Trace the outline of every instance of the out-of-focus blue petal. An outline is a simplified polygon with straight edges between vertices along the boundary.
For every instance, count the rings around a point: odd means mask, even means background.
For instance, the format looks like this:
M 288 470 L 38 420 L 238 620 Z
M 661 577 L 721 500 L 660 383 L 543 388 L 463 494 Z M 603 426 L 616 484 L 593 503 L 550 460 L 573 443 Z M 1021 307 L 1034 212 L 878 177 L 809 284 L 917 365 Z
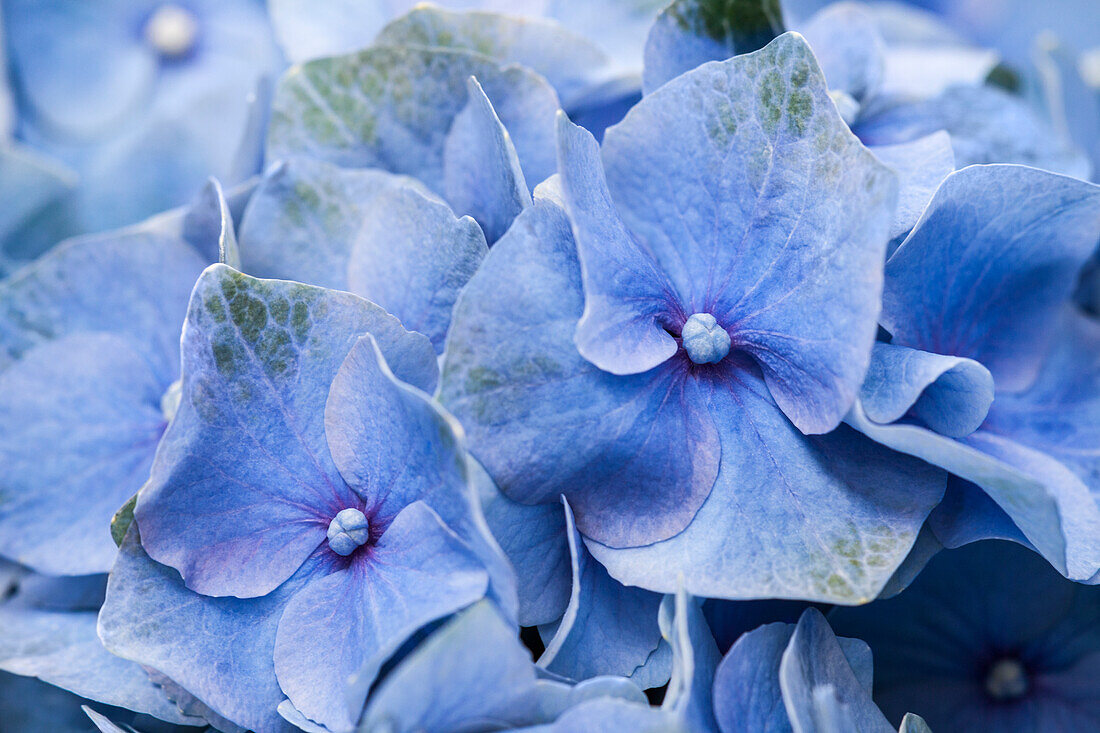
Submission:
M 760 49 L 785 30 L 780 3 L 775 0 L 752 0 L 748 2 L 728 3 L 711 0 L 676 0 L 662 10 L 649 30 L 644 53 L 643 90 L 648 94 L 668 81 L 709 61 L 719 60 Z
M 1073 291 L 1078 271 L 1095 247 L 1100 219 L 1100 186 L 1020 165 L 972 166 L 947 177 L 912 232 L 887 263 L 881 322 L 893 336 L 894 343 L 935 353 L 975 359 L 992 372 L 998 392 L 1020 391 L 1033 381 L 1055 335 L 1063 305 Z
M 441 399 L 466 427 L 472 452 L 507 495 L 521 502 L 551 502 L 564 492 L 574 510 L 581 533 L 614 542 L 644 542 L 671 535 L 683 529 L 709 491 L 717 471 L 717 438 L 706 414 L 702 387 L 665 369 L 625 378 L 600 372 L 578 353 L 572 339 L 582 308 L 580 269 L 565 213 L 550 201 L 542 200 L 523 212 L 507 235 L 499 241 L 459 298 L 445 352 Z M 615 442 L 592 440 L 591 435 L 614 435 Z
M 288 282 L 255 280 L 220 264 L 207 269 L 195 287 L 184 332 L 181 405 L 159 450 L 150 481 L 139 498 L 134 514 L 143 534 L 143 544 L 151 556 L 181 571 L 190 589 L 213 595 L 257 596 L 267 594 L 290 576 L 325 538 L 326 527 L 339 510 L 360 504 L 333 464 L 325 438 L 324 396 L 350 347 L 366 332 L 374 333 L 397 373 L 429 389 L 434 382 L 435 356 L 426 338 L 405 331 L 392 316 L 356 296 Z
M 575 342 L 580 353 L 595 365 L 614 374 L 635 374 L 647 371 L 668 360 L 680 347 L 667 328 L 680 325 L 691 314 L 680 312 L 672 286 L 650 251 L 635 241 L 620 219 L 607 188 L 596 142 L 592 136 L 560 115 L 558 121 L 559 165 L 565 204 L 575 233 L 585 295 L 585 308 L 577 327 Z
M 1095 696 L 1086 691 L 1095 684 L 1095 662 L 1100 645 L 1098 589 L 1065 581 L 1032 551 L 1007 542 L 983 542 L 939 554 L 901 595 L 860 608 L 835 608 L 829 618 L 838 633 L 857 635 L 869 643 L 875 655 L 875 699 L 889 718 L 898 721 L 907 710 L 918 710 L 934 730 L 977 730 L 991 725 L 1004 731 L 1028 726 L 1037 730 L 1085 730 L 1094 726 L 1099 714 Z M 1024 688 L 1015 698 L 997 699 L 989 687 L 994 665 L 1002 661 L 1022 663 Z
M 286 725 L 275 709 L 286 696 L 279 688 L 272 659 L 278 621 L 285 605 L 318 568 L 312 559 L 296 575 L 270 594 L 256 599 L 212 598 L 189 591 L 176 571 L 151 560 L 142 549 L 135 525 L 124 540 L 109 580 L 106 600 L 99 616 L 99 634 L 108 651 L 161 672 L 229 721 L 260 733 L 286 731 Z
M 834 428 L 854 398 L 869 359 L 881 286 L 880 264 L 896 202 L 896 177 L 873 158 L 841 121 L 810 48 L 798 34 L 785 34 L 762 50 L 694 70 L 648 96 L 604 136 L 603 157 L 610 193 L 630 232 L 651 251 L 676 288 L 686 313 L 709 312 L 731 333 L 734 349 L 749 352 L 761 365 L 776 402 L 801 430 L 815 434 Z M 683 110 L 697 110 L 688 124 Z
M 355 722 L 349 719 L 349 707 L 361 706 L 362 700 L 348 702 L 345 687 L 350 676 L 372 665 L 377 669 L 418 628 L 470 604 L 483 596 L 489 579 L 483 566 L 467 545 L 448 529 L 427 504 L 417 501 L 402 510 L 365 557 L 354 559 L 348 567 L 309 582 L 289 601 L 279 621 L 274 650 L 274 663 L 279 684 L 296 708 L 308 718 L 333 730 L 348 730 Z
M 878 159 L 896 172 L 899 179 L 899 191 L 898 202 L 890 232 L 891 238 L 895 238 L 911 230 L 945 177 L 955 169 L 955 161 L 950 136 L 945 132 L 939 131 L 910 142 L 874 146 L 870 149 Z
M 842 648 L 825 619 L 817 609 L 809 609 L 803 615 L 792 634 L 779 666 L 779 681 L 787 714 L 795 733 L 813 733 L 818 730 L 839 733 L 843 730 L 876 731 L 894 731 L 892 727 L 871 699 L 869 687 L 858 680 L 849 660 L 853 652 Z M 829 700 L 821 701 L 817 694 L 825 686 L 831 687 L 840 708 L 828 705 Z M 862 641 L 851 639 L 848 646 L 862 647 L 858 655 L 868 658 L 870 652 Z M 823 713 L 832 726 L 841 720 L 847 722 L 844 727 L 820 727 L 817 723 Z
M 907 142 L 939 130 L 946 130 L 950 135 L 957 165 L 962 167 L 974 164 L 1011 163 L 1027 165 L 1081 178 L 1088 178 L 1090 165 L 1082 153 L 1069 147 L 1022 101 L 1000 90 L 987 86 L 962 85 L 950 87 L 939 96 L 914 104 L 884 105 L 883 109 L 862 118 L 854 130 L 866 144 L 874 146 Z
M 884 77 L 886 47 L 872 16 L 866 13 L 861 6 L 854 3 L 839 2 L 827 6 L 810 18 L 800 29 L 813 49 L 831 90 L 843 92 L 859 102 L 869 99 L 877 93 Z
M 903 346 L 879 342 L 875 344 L 871 364 L 860 392 L 860 401 L 867 418 L 879 423 L 891 423 L 909 415 L 936 432 L 951 437 L 962 437 L 973 432 L 982 424 L 994 399 L 994 380 L 985 367 L 971 359 L 934 354 Z
M 885 68 L 881 92 L 883 96 L 896 95 L 900 98 L 914 101 L 936 97 L 956 85 L 980 86 L 1000 59 L 996 51 L 959 44 L 909 45 L 901 44 L 888 47 L 885 52 Z
M 458 12 L 422 4 L 387 25 L 374 39 L 374 43 L 384 45 L 415 45 L 466 50 L 489 56 L 500 61 L 524 66 L 542 75 L 555 89 L 566 109 L 606 74 L 609 60 L 604 52 L 589 40 L 567 29 L 552 19 L 477 11 Z
M 531 204 L 531 196 L 514 147 L 508 134 L 477 80 L 472 77 L 468 81 L 469 99 L 466 106 L 456 117 L 446 140 L 444 152 L 445 191 L 449 202 L 458 214 L 471 216 L 480 224 L 490 244 L 501 237 L 521 210 Z
M 1040 370 L 1038 378 L 1028 390 L 1020 393 L 999 395 L 985 428 L 1054 457 L 1075 472 L 1100 501 L 1100 325 L 1095 321 L 1067 308 L 1052 351 Z
M 569 550 L 562 507 L 554 503 L 531 505 L 520 504 L 504 495 L 480 465 L 474 465 L 470 467 L 473 482 L 478 489 L 483 510 L 492 534 L 515 569 L 519 604 L 518 621 L 521 626 L 534 626 L 551 623 L 561 618 L 570 599 L 572 578 Z
M 280 82 L 274 98 L 266 158 L 273 160 L 303 153 L 348 167 L 376 167 L 413 176 L 440 193 L 444 185 L 443 161 L 446 136 L 454 120 L 468 102 L 467 81 L 471 75 L 478 79 L 513 141 L 527 181 L 539 182 L 554 172 L 553 116 L 558 107 L 557 96 L 547 82 L 533 72 L 468 51 L 432 48 L 376 46 L 351 55 L 315 60 L 291 69 Z
M 379 305 L 398 318 L 406 329 L 426 335 L 438 351 L 442 350 L 453 307 L 459 292 L 476 270 L 487 252 L 485 236 L 475 221 L 467 216 L 458 219 L 446 205 L 432 200 L 409 188 L 404 187 L 380 192 L 372 201 L 351 251 L 347 266 L 347 289 Z
M 93 332 L 72 334 L 36 347 L 0 375 L 0 461 L 5 467 L 0 483 L 0 553 L 43 572 L 75 575 L 102 571 L 112 564 L 116 548 L 110 538 L 109 523 L 115 511 L 140 488 L 148 476 L 155 448 L 167 424 L 160 402 L 166 386 L 131 341 L 115 334 Z
M 184 715 L 138 665 L 108 653 L 96 634 L 97 610 L 64 610 L 45 608 L 19 593 L 0 605 L 0 668 L 7 672 L 35 677 L 86 698 L 154 716 L 162 720 L 185 725 L 203 725 L 203 720 Z M 97 576 L 101 593 L 105 576 Z
M 490 722 L 516 726 L 529 723 L 537 708 L 531 699 L 537 695 L 536 674 L 528 652 L 519 642 L 515 629 L 509 627 L 489 602 L 480 602 L 459 614 L 425 641 L 381 682 L 371 696 L 357 729 L 365 733 L 391 726 L 398 730 L 450 731 Z
M 327 288 L 348 290 L 347 269 L 351 253 L 376 196 L 393 188 L 409 187 L 427 194 L 427 189 L 414 179 L 375 169 L 348 169 L 310 158 L 292 156 L 268 171 L 245 209 L 240 231 L 242 265 L 245 272 L 257 277 L 295 280 Z
M 578 681 L 601 675 L 617 674 L 628 678 L 647 661 L 662 639 L 657 616 L 662 596 L 634 587 L 626 587 L 609 577 L 606 572 L 589 554 L 576 527 L 568 504 L 564 500 L 573 582 L 571 597 L 563 617 L 538 662 L 539 666 L 564 677 Z M 669 680 L 667 667 L 658 676 L 649 687 L 659 687 Z
M 119 123 L 123 115 L 134 110 L 151 92 L 156 80 L 158 60 L 154 49 L 132 39 L 131 33 L 139 37 L 147 10 L 139 4 L 110 0 L 94 7 L 64 2 L 36 2 L 32 0 L 12 0 L 5 4 L 5 34 L 20 81 L 20 90 L 34 110 L 49 125 L 59 128 L 69 134 L 88 135 L 102 132 L 106 126 Z
M 874 598 L 911 547 L 926 516 L 942 497 L 946 476 L 943 471 L 883 449 L 849 430 L 841 429 L 824 436 L 804 437 L 778 410 L 762 380 L 746 365 L 729 389 L 713 390 L 710 407 L 720 434 L 722 467 L 710 495 L 685 531 L 667 540 L 645 546 L 616 550 L 590 540 L 587 547 L 617 580 L 665 592 L 674 591 L 681 581 L 688 592 L 705 597 L 738 598 L 791 598 L 855 604 Z
M 2 245 L 0 260 L 0 275 L 5 274 L 9 267 L 15 267 L 20 260 L 33 258 L 37 251 L 27 251 L 20 229 L 49 206 L 60 199 L 77 184 L 76 174 L 62 165 L 19 144 L 9 142 L 0 147 L 0 198 L 7 202 L 0 218 L 0 241 Z
M 0 283 L 0 369 L 5 367 L 38 344 L 78 332 L 104 332 L 119 335 L 131 341 L 166 386 L 178 375 L 179 333 L 190 292 L 205 263 L 179 236 L 179 216 L 174 212 L 126 230 L 72 239 Z

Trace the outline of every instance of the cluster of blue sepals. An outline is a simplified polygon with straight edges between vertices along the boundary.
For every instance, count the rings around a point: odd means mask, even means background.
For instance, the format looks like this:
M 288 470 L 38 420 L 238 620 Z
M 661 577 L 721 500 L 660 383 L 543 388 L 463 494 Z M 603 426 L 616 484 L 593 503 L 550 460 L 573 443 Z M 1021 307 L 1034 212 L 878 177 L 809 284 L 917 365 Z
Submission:
M 484 2 L 474 9 L 342 0 L 2 0 L 6 74 L 0 121 L 0 546 L 0 728 L 5 731 L 430 733 L 1100 731 L 1100 187 L 1087 181 L 1100 163 L 1100 53 L 1048 32 L 1024 54 L 1008 33 L 1001 54 L 968 41 L 961 18 L 981 19 L 982 2 L 939 3 L 940 16 L 904 4 L 759 0 Z M 1062 0 L 1019 13 L 1064 15 L 1062 26 L 1100 31 L 1100 5 Z

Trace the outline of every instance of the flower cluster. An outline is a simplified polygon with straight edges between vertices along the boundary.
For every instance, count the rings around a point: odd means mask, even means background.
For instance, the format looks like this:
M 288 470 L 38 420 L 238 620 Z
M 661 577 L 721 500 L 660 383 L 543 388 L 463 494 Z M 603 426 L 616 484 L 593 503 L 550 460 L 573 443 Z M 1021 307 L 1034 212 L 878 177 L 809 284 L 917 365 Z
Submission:
M 1043 35 L 1035 55 L 947 5 L 937 14 L 894 3 L 733 0 L 477 3 L 473 9 L 344 0 L 111 0 L 101 3 L 5 0 L 4 144 L 0 153 L 0 383 L 0 720 L 15 731 L 306 733 L 1014 731 L 1100 729 L 1100 187 L 1090 182 L 1100 139 L 1100 48 L 1073 50 L 1080 37 Z M 1087 2 L 1076 25 L 1100 29 Z

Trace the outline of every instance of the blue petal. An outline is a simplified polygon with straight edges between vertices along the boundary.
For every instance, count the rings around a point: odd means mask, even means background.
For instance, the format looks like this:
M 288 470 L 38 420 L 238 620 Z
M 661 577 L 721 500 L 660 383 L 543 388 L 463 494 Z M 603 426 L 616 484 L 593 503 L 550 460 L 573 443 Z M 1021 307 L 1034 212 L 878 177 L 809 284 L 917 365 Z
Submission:
M 196 285 L 184 331 L 182 402 L 158 452 L 149 482 L 139 498 L 134 515 L 142 530 L 144 547 L 154 559 L 180 570 L 189 588 L 210 595 L 258 596 L 268 593 L 290 576 L 324 539 L 329 521 L 339 510 L 360 504 L 333 465 L 324 433 L 324 397 L 346 353 L 360 336 L 371 331 L 378 339 L 398 373 L 430 389 L 434 381 L 435 356 L 426 338 L 405 331 L 396 320 L 376 306 L 351 295 L 288 282 L 256 280 L 220 264 L 207 269 Z
M 501 237 L 521 210 L 531 204 L 531 196 L 512 141 L 477 80 L 472 76 L 468 81 L 469 99 L 464 109 L 456 116 L 446 141 L 444 151 L 445 192 L 449 201 L 457 214 L 472 216 L 483 229 L 486 238 L 491 244 Z
M 736 350 L 748 351 L 761 365 L 776 402 L 803 432 L 821 433 L 836 426 L 853 399 L 868 362 L 879 304 L 881 265 L 896 201 L 896 177 L 875 160 L 841 121 L 810 49 L 798 34 L 785 34 L 762 50 L 692 71 L 647 97 L 604 136 L 603 156 L 610 193 L 629 230 L 654 256 L 673 283 L 686 313 L 709 312 L 730 332 Z
M 604 179 L 598 146 L 592 136 L 560 115 L 558 119 L 559 166 L 566 208 L 574 229 L 585 292 L 585 310 L 578 324 L 575 340 L 580 353 L 595 365 L 614 374 L 635 374 L 647 371 L 669 359 L 678 350 L 678 344 L 666 327 L 680 324 L 691 314 L 680 312 L 670 284 L 651 253 L 632 238 L 616 212 Z
M 779 733 L 792 730 L 780 677 L 782 661 L 797 628 L 795 624 L 771 623 L 744 634 L 733 646 L 718 666 L 714 681 L 714 710 L 719 729 L 724 733 L 733 733 L 748 730 L 767 730 Z M 870 655 L 866 644 L 859 639 L 833 638 L 822 645 L 829 655 L 824 673 L 825 682 L 834 684 L 835 689 L 843 679 L 847 691 L 854 696 L 870 699 L 871 683 Z M 811 608 L 802 615 L 803 620 L 815 617 L 818 623 L 827 627 L 819 612 Z M 806 649 L 794 649 L 790 668 L 796 667 Z M 834 656 L 834 646 L 839 646 L 840 658 Z M 804 700 L 797 698 L 791 704 L 804 704 Z M 800 638 L 802 645 L 807 641 L 805 632 Z
M 118 124 L 127 112 L 133 112 L 151 93 L 158 72 L 155 52 L 133 37 L 135 30 L 140 30 L 145 10 L 132 4 L 113 0 L 94 7 L 58 2 L 37 2 L 33 0 L 15 0 L 5 4 L 5 36 L 11 50 L 13 66 L 18 70 L 21 90 L 36 115 L 70 135 L 87 136 L 101 134 L 112 124 Z
M 989 74 L 997 65 L 1000 59 L 997 52 L 989 49 L 973 47 L 958 42 L 923 44 L 893 44 L 885 51 L 886 66 L 881 92 L 883 98 L 894 96 L 907 100 L 920 100 L 934 97 L 957 85 L 979 86 L 984 83 Z
M 462 612 L 423 643 L 382 681 L 372 695 L 360 722 L 360 730 L 372 730 L 388 724 L 400 730 L 459 730 L 491 720 L 512 725 L 528 723 L 533 713 L 530 698 L 536 694 L 536 675 L 527 650 L 519 643 L 515 629 L 509 627 L 489 602 L 481 602 Z
M 891 239 L 910 232 L 945 177 L 955 169 L 955 161 L 950 136 L 945 132 L 939 131 L 913 141 L 891 145 L 881 145 L 870 147 L 876 157 L 898 174 L 899 186 L 898 204 L 890 231 Z
M 809 19 L 800 29 L 814 51 L 830 89 L 847 94 L 860 103 L 871 98 L 877 93 L 884 77 L 886 46 L 872 17 L 860 6 L 853 3 L 837 3 L 825 7 Z
M 364 683 L 363 667 L 377 669 L 408 638 L 424 625 L 483 598 L 489 580 L 486 571 L 472 551 L 425 503 L 417 501 L 404 508 L 369 552 L 353 560 L 350 566 L 309 582 L 288 602 L 278 626 L 274 650 L 275 669 L 280 686 L 302 715 L 333 730 L 346 730 L 354 724 L 348 710 L 362 706 L 363 700 L 347 700 L 345 687 L 349 678 L 357 672 Z
M 34 218 L 60 199 L 77 184 L 76 174 L 62 165 L 19 144 L 9 141 L 0 151 L 0 196 L 6 203 L 0 219 L 0 240 L 4 245 L 4 260 L 11 258 L 13 267 L 19 260 L 32 257 L 36 252 L 26 250 L 21 228 L 32 223 Z M 0 261 L 0 275 L 10 263 Z
M 718 727 L 714 716 L 713 681 L 721 656 L 699 603 L 681 590 L 674 596 L 666 596 L 662 603 L 660 620 L 663 634 L 669 639 L 673 656 L 672 676 L 662 706 L 676 715 L 688 730 L 713 731 Z M 673 609 L 671 624 L 667 618 L 670 605 Z
M 523 733 L 630 733 L 678 730 L 676 718 L 667 711 L 655 708 L 643 703 L 614 698 L 601 697 L 585 701 L 567 710 L 551 724 L 523 729 Z
M 269 0 L 268 9 L 277 39 L 286 55 L 293 63 L 320 57 L 353 52 L 369 45 L 389 19 L 414 6 L 417 0 L 388 0 L 382 9 L 375 3 L 362 3 L 357 0 L 327 0 L 321 3 L 314 0 Z
M 615 674 L 628 677 L 645 664 L 662 639 L 657 620 L 661 596 L 638 588 L 625 587 L 608 576 L 606 571 L 589 555 L 576 528 L 568 503 L 564 501 L 573 580 L 572 592 L 562 620 L 538 661 L 539 666 L 569 679 L 582 680 L 601 675 Z M 669 680 L 667 674 L 646 686 L 659 687 Z
M 960 168 L 974 164 L 1013 163 L 1032 166 L 1086 179 L 1090 165 L 1081 152 L 1069 147 L 1022 101 L 1000 90 L 987 86 L 962 85 L 949 88 L 941 95 L 919 103 L 886 105 L 882 110 L 860 120 L 855 131 L 866 144 L 874 146 L 908 142 L 940 130 L 946 130 L 951 136 L 956 162 Z
M 1075 580 L 1088 581 L 1100 571 L 1100 510 L 1088 489 L 1068 468 L 1050 456 L 992 432 L 980 430 L 960 441 L 941 436 L 918 426 L 902 424 L 883 425 L 869 420 L 857 404 L 846 419 L 848 423 L 875 441 L 899 451 L 921 458 L 979 486 L 1009 515 L 1029 542 L 1062 573 Z
M 1078 271 L 1096 246 L 1097 228 L 1100 223 L 1100 186 L 1021 166 L 998 165 L 966 168 L 947 177 L 910 235 L 887 262 L 882 323 L 892 334 L 894 343 L 939 354 L 967 357 L 978 361 L 992 373 L 998 393 L 1021 390 L 1033 381 L 1055 335 L 1063 304 L 1073 291 Z
M 838 715 L 852 723 L 839 730 L 880 731 L 893 732 L 893 728 L 871 699 L 869 686 L 858 680 L 849 661 L 852 653 L 842 648 L 823 616 L 814 608 L 805 612 L 797 625 L 783 654 L 779 669 L 779 681 L 787 714 L 795 733 L 810 733 L 819 729 L 815 722 L 818 716 L 818 690 L 827 685 L 832 687 L 837 703 L 844 706 L 843 710 L 833 710 L 832 720 Z M 866 645 L 856 640 L 850 640 L 850 644 L 862 647 L 861 655 L 869 655 Z
M 720 433 L 722 466 L 711 493 L 688 527 L 673 538 L 645 546 L 616 550 L 589 540 L 588 548 L 618 581 L 670 593 L 682 582 L 687 591 L 699 596 L 742 599 L 787 598 L 858 604 L 873 599 L 909 551 L 925 518 L 942 496 L 946 473 L 922 462 L 880 449 L 851 430 L 841 429 L 824 436 L 805 437 L 780 413 L 761 379 L 746 366 L 727 389 L 714 389 L 709 405 Z
M 427 189 L 414 179 L 374 169 L 347 169 L 315 159 L 293 156 L 270 169 L 247 205 L 240 230 L 241 255 L 244 271 L 257 277 L 287 279 L 335 289 L 347 289 L 347 269 L 352 250 L 375 199 L 381 192 L 407 186 L 427 194 Z
M 378 45 L 413 45 L 466 50 L 489 56 L 499 61 L 521 65 L 541 74 L 554 87 L 564 106 L 568 107 L 604 74 L 609 59 L 597 46 L 551 19 L 475 11 L 460 12 L 431 6 L 421 5 L 388 24 L 373 41 Z M 508 13 L 518 13 L 514 7 L 508 9 Z
M 279 688 L 272 659 L 278 621 L 287 603 L 317 569 L 315 561 L 308 562 L 295 577 L 265 597 L 253 599 L 213 598 L 188 591 L 177 572 L 150 559 L 141 547 L 136 528 L 132 527 L 123 543 L 108 583 L 107 597 L 99 617 L 99 635 L 109 652 L 159 671 L 233 723 L 261 733 L 286 730 L 275 708 L 286 696 Z
M 418 178 L 437 192 L 442 192 L 444 147 L 448 130 L 467 102 L 467 78 L 476 76 L 513 140 L 527 180 L 539 182 L 554 172 L 553 115 L 559 106 L 556 94 L 544 79 L 528 70 L 462 50 L 377 46 L 355 54 L 312 61 L 292 69 L 279 83 L 273 104 L 272 119 L 268 135 L 267 160 L 274 160 L 301 153 L 349 167 L 378 167 Z
M 159 405 L 166 386 L 129 340 L 105 332 L 68 335 L 38 347 L 0 374 L 0 461 L 5 467 L 0 487 L 0 553 L 43 572 L 73 575 L 105 571 L 113 561 L 115 549 L 107 528 L 115 511 L 142 486 L 148 476 L 155 449 L 167 423 Z
M 1031 547 L 1027 540 L 1013 521 L 991 497 L 977 485 L 956 476 L 950 476 L 943 500 L 930 515 L 926 526 L 930 528 L 937 540 L 945 547 L 951 549 L 983 539 L 1000 539 L 1013 541 Z
M 994 398 L 993 378 L 985 367 L 970 359 L 934 354 L 893 344 L 875 343 L 871 364 L 860 392 L 860 402 L 868 418 L 879 423 L 891 423 L 908 414 L 930 429 L 950 437 L 962 437 L 975 431 L 985 419 Z
M 733 5 L 711 0 L 677 0 L 662 10 L 649 30 L 644 52 L 643 90 L 648 94 L 668 81 L 709 61 L 720 60 L 760 49 L 785 30 L 780 4 L 774 0 L 761 0 Z
M 353 246 L 347 265 L 347 289 L 381 306 L 398 318 L 407 329 L 426 335 L 437 350 L 441 351 L 455 301 L 459 292 L 476 270 L 487 252 L 485 237 L 478 225 L 470 217 L 457 218 L 447 206 L 427 198 L 411 189 L 405 187 L 381 192 L 373 200 Z
M 166 386 L 178 376 L 179 350 L 179 331 L 193 284 L 204 265 L 202 258 L 179 237 L 179 216 L 174 215 L 154 219 L 129 229 L 71 239 L 0 283 L 0 370 L 36 345 L 75 332 L 104 332 L 126 337 L 147 361 Z
M 108 653 L 96 634 L 98 608 L 75 611 L 53 610 L 28 601 L 21 591 L 0 606 L 0 669 L 17 674 L 36 677 L 85 698 L 151 715 L 163 720 L 184 725 L 203 725 L 203 720 L 183 715 L 138 665 Z M 98 576 L 102 593 L 103 576 Z
M 240 254 L 234 228 L 231 212 L 221 185 L 215 178 L 210 178 L 191 205 L 182 222 L 181 233 L 183 239 L 194 246 L 207 262 L 219 262 L 240 269 Z
M 641 543 L 672 535 L 684 528 L 710 490 L 718 467 L 717 438 L 705 413 L 703 388 L 665 369 L 624 379 L 601 372 L 580 356 L 572 340 L 582 306 L 579 265 L 564 213 L 549 201 L 540 200 L 522 214 L 507 235 L 495 246 L 458 301 L 445 353 L 441 398 L 465 426 L 473 453 L 507 496 L 526 503 L 550 502 L 565 494 L 574 510 L 581 533 L 611 543 Z
M 1067 307 L 1063 315 L 1053 351 L 1043 365 L 1038 377 L 1028 390 L 1014 394 L 999 395 L 987 422 L 987 428 L 1055 458 L 1072 470 L 1100 500 L 1100 355 L 1100 324 Z
M 471 466 L 485 516 L 492 533 L 515 570 L 518 584 L 518 621 L 521 626 L 536 626 L 553 622 L 561 618 L 569 601 L 572 581 L 569 548 L 562 508 L 554 503 L 527 505 L 516 502 L 504 495 L 480 465 Z

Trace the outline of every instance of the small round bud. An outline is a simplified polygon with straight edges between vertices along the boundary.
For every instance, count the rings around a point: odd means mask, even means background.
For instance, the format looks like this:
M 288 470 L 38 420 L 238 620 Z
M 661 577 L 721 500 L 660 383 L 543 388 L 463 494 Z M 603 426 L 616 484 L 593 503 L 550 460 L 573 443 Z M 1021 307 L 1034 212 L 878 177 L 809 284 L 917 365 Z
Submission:
M 996 661 L 987 670 L 985 682 L 985 690 L 994 700 L 1003 701 L 1018 699 L 1026 693 L 1028 688 L 1027 671 L 1019 660 L 1012 658 L 1004 658 Z
M 361 510 L 353 508 L 347 508 L 340 511 L 330 522 L 327 532 L 328 544 L 333 551 L 342 556 L 348 556 L 359 547 L 366 543 L 369 538 L 369 522 Z
M 714 316 L 708 313 L 697 313 L 690 316 L 684 325 L 681 333 L 683 346 L 690 360 L 697 364 L 719 363 L 729 352 L 731 343 L 730 335 L 717 322 Z
M 199 32 L 199 21 L 192 12 L 176 4 L 166 3 L 158 7 L 147 20 L 144 29 L 144 35 L 147 42 L 160 56 L 168 58 L 179 58 L 189 53 L 194 47 L 197 41 Z

